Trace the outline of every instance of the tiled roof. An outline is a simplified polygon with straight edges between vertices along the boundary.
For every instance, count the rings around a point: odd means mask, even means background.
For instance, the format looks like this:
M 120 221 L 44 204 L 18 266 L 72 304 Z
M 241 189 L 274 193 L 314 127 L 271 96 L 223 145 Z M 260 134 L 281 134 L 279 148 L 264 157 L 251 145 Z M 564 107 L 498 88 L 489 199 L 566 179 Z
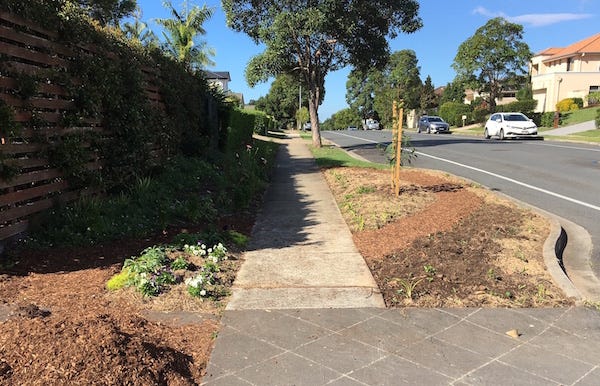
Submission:
M 226 71 L 219 71 L 215 72 L 209 71 L 204 71 L 205 75 L 207 79 L 225 79 L 230 81 L 230 73 Z
M 551 47 L 550 47 L 534 55 L 537 56 L 545 56 L 554 55 L 563 50 L 563 48 Z
M 585 53 L 600 53 L 600 33 L 599 33 L 588 38 L 575 43 L 567 47 L 563 48 L 553 48 L 557 51 L 550 56 L 543 61 L 550 61 L 575 55 Z

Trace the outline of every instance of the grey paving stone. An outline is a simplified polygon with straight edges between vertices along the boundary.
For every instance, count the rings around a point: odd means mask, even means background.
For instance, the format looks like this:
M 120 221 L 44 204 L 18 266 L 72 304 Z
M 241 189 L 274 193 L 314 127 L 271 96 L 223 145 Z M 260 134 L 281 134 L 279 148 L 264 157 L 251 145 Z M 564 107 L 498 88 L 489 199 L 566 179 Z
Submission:
M 201 384 L 208 386 L 252 386 L 252 383 L 232 375 L 228 375 L 230 376 L 225 376 L 220 378 L 209 380 L 206 376 Z
M 342 373 L 347 373 L 367 365 L 388 355 L 384 351 L 362 344 L 353 340 L 348 337 L 337 334 L 333 334 L 322 338 L 301 347 L 294 352 L 315 362 Z
M 523 345 L 508 353 L 499 360 L 502 362 L 529 372 L 561 384 L 572 384 L 593 369 L 593 365 L 572 359 L 558 353 L 552 352 L 530 345 Z
M 331 331 L 339 331 L 378 315 L 386 311 L 385 309 L 377 308 L 350 308 L 346 309 L 307 309 L 279 310 L 292 317 L 295 317 L 320 326 Z
M 416 328 L 425 334 L 430 335 L 438 333 L 461 321 L 461 317 L 436 309 L 391 309 L 378 316 L 381 318 L 392 322 L 395 324 L 405 328 Z
M 596 365 L 600 365 L 600 346 L 597 342 L 576 336 L 559 328 L 553 327 L 531 340 L 530 343 L 540 347 L 550 352 L 557 353 L 588 363 Z
M 391 355 L 381 360 L 348 375 L 368 385 L 386 385 L 384 386 L 405 384 L 408 385 L 449 385 L 452 379 L 428 369 L 415 364 L 394 355 Z
M 547 379 L 531 374 L 520 369 L 511 367 L 505 364 L 493 362 L 488 365 L 466 376 L 465 381 L 473 385 L 505 385 L 518 386 L 522 385 L 535 386 L 539 386 L 558 385 L 558 384 Z
M 365 384 L 363 383 L 348 377 L 349 376 L 343 376 L 327 384 L 327 386 L 364 386 Z
M 585 307 L 575 307 L 570 309 L 560 318 L 554 323 L 555 326 L 571 332 L 576 335 L 585 338 L 597 340 L 600 340 L 600 312 L 594 309 Z
M 377 317 L 375 317 L 341 331 L 340 334 L 376 348 L 390 352 L 397 352 L 425 338 L 426 334 L 413 326 L 403 326 L 396 324 L 392 324 L 387 320 Z
M 259 310 L 246 310 L 242 311 L 227 311 L 223 323 L 243 333 L 249 334 L 258 340 L 265 341 L 275 346 L 287 349 L 293 349 L 330 333 L 331 332 L 323 328 L 299 319 L 291 317 L 283 313 L 277 311 Z
M 500 334 L 504 334 L 508 331 L 515 329 L 520 333 L 520 340 L 529 340 L 543 332 L 549 325 L 547 322 L 533 318 L 514 309 L 507 309 L 499 308 L 497 309 L 483 309 L 466 318 L 467 321 L 482 327 L 487 328 Z
M 597 368 L 584 376 L 574 385 L 578 386 L 596 386 L 600 385 L 600 368 L 597 367 Z
M 532 309 L 515 309 L 515 311 L 529 316 L 535 319 L 543 321 L 549 324 L 554 323 L 564 315 L 569 312 L 569 308 L 534 308 Z
M 517 340 L 511 338 L 504 334 L 499 334 L 466 322 L 462 322 L 434 336 L 446 342 L 483 355 L 493 358 L 506 352 L 520 344 Z
M 219 334 L 215 343 L 215 347 L 212 352 L 205 379 L 217 378 L 227 374 L 233 373 L 248 366 L 254 365 L 274 356 L 285 352 L 280 348 L 276 347 L 266 342 L 257 339 L 240 332 L 228 330 L 228 332 Z M 225 326 L 224 330 L 229 329 Z
M 405 350 L 397 353 L 397 355 L 428 368 L 431 368 L 447 376 L 454 378 L 459 378 L 465 374 L 476 369 L 491 359 L 481 355 L 441 341 L 435 338 L 430 338 L 409 347 Z
M 281 385 L 310 386 L 324 385 L 338 378 L 343 375 L 332 370 L 288 352 L 257 365 L 243 370 L 236 374 L 239 377 L 250 382 L 255 385 L 266 386 L 274 385 L 281 386 Z

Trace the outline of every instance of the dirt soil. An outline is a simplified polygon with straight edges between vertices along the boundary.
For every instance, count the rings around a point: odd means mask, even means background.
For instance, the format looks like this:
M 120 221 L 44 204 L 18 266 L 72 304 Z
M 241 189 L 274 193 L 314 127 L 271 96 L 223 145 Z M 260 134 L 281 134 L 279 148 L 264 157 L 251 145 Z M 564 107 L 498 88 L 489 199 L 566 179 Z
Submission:
M 126 240 L 93 247 L 22 252 L 17 258 L 18 263 L 0 273 L 0 385 L 195 385 L 201 382 L 218 328 L 224 302 L 193 301 L 182 289 L 176 289 L 151 301 L 130 290 L 112 293 L 105 289 L 106 281 L 121 269 L 124 259 L 137 255 L 145 248 L 170 241 L 182 229 L 171 229 L 154 236 L 139 240 Z M 573 303 L 554 286 L 543 265 L 540 249 L 548 233 L 548 225 L 544 219 L 467 183 L 428 171 L 408 170 L 402 172 L 402 194 L 396 198 L 391 192 L 389 172 L 363 169 L 336 168 L 324 171 L 354 235 L 355 243 L 367 261 L 383 293 L 388 307 L 415 306 L 506 306 L 510 307 L 567 305 Z M 251 213 L 224 219 L 220 226 L 249 235 L 255 217 Z M 234 262 L 242 253 L 232 249 Z
M 409 169 L 401 170 L 400 196 L 396 197 L 393 193 L 389 171 L 353 168 L 332 168 L 324 172 L 344 216 L 352 231 L 355 244 L 367 262 L 389 307 L 555 307 L 573 304 L 554 283 L 543 262 L 542 249 L 549 232 L 549 225 L 546 219 L 490 192 L 465 181 L 432 171 Z

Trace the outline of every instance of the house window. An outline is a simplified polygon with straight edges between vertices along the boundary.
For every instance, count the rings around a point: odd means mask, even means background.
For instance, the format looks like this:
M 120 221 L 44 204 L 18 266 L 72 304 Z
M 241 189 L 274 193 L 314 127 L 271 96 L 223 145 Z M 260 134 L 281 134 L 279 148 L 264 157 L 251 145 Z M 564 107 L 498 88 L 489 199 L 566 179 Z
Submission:
M 600 91 L 600 86 L 590 86 L 589 89 L 589 93 L 596 92 Z
M 572 62 L 572 58 L 567 58 L 566 65 L 566 71 L 571 71 Z

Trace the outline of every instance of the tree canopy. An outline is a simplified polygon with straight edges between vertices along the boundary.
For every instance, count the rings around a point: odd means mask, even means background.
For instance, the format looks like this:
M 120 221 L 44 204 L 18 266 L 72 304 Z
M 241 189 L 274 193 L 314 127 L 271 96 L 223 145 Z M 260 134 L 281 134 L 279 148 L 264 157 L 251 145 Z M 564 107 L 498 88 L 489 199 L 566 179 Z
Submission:
M 428 75 L 423 85 L 420 95 L 420 109 L 423 111 L 427 111 L 433 109 L 439 105 L 439 100 L 438 96 L 436 96 L 435 92 L 435 88 L 432 81 L 431 77 Z
M 475 90 L 486 93 L 491 112 L 495 110 L 496 98 L 500 96 L 504 86 L 509 84 L 514 85 L 516 78 L 526 74 L 528 64 L 532 54 L 528 46 L 523 40 L 523 27 L 518 24 L 511 23 L 503 18 L 494 18 L 478 29 L 475 34 L 462 43 L 459 47 L 452 66 L 456 70 L 459 77 L 469 86 Z
M 373 66 L 380 67 L 386 63 L 389 53 L 387 37 L 394 37 L 401 32 L 412 33 L 423 25 L 418 15 L 419 3 L 415 0 L 248 0 L 222 0 L 229 27 L 237 31 L 244 32 L 256 42 L 264 44 L 265 50 L 251 59 L 246 70 L 246 78 L 251 86 L 283 73 L 299 71 L 304 78 L 309 90 L 309 108 L 313 130 L 313 145 L 321 146 L 318 116 L 318 107 L 324 88 L 325 77 L 330 72 L 349 65 L 364 71 Z
M 323 128 L 327 130 L 339 130 L 344 129 L 350 126 L 354 126 L 358 128 L 362 128 L 361 118 L 354 109 L 350 108 L 346 108 L 339 111 L 335 113 L 328 119 L 323 122 Z
M 464 103 L 465 95 L 466 97 L 465 91 L 465 87 L 463 83 L 458 79 L 454 79 L 451 83 L 448 83 L 444 89 L 440 100 L 440 104 L 443 104 L 447 102 L 451 102 Z
M 256 108 L 266 113 L 274 118 L 279 126 L 282 127 L 292 124 L 295 120 L 296 113 L 299 108 L 300 78 L 291 74 L 283 74 L 276 77 L 270 87 L 268 94 L 259 98 L 256 102 Z M 301 92 L 301 100 L 306 102 L 308 95 L 307 88 L 303 84 Z
M 69 2 L 78 4 L 81 7 L 88 13 L 90 17 L 98 21 L 102 25 L 118 25 L 119 20 L 132 14 L 136 7 L 136 0 L 69 0 Z
M 374 69 L 368 70 L 366 74 L 364 72 L 354 68 L 350 73 L 346 85 L 346 100 L 351 109 L 353 109 L 358 115 L 364 119 L 375 115 L 374 100 L 376 94 L 382 83 L 381 76 L 382 76 L 381 71 Z
M 393 121 L 393 116 L 392 105 L 394 100 L 403 100 L 405 109 L 415 109 L 420 107 L 420 97 L 422 86 L 418 64 L 415 52 L 411 50 L 401 50 L 392 54 L 388 63 L 381 73 L 380 78 L 382 82 L 375 96 L 374 103 L 375 109 L 379 115 L 381 123 L 386 127 L 390 127 Z

